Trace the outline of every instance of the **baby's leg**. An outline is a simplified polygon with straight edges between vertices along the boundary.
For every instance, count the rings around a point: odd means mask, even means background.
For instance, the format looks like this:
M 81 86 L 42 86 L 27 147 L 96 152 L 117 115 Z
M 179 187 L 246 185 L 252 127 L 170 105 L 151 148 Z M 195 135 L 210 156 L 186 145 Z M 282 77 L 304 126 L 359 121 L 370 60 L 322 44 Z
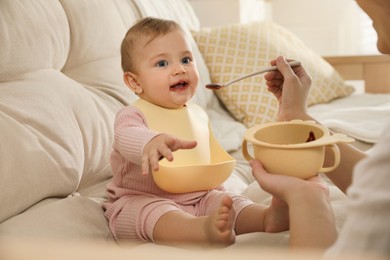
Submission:
M 226 246 L 235 242 L 235 234 L 233 230 L 233 226 L 235 214 L 231 198 L 229 197 L 224 197 L 218 209 L 210 215 L 206 216 L 197 217 L 179 210 L 169 212 L 160 217 L 155 226 L 153 232 L 154 242 L 162 244 L 187 244 L 216 245 L 222 245 Z

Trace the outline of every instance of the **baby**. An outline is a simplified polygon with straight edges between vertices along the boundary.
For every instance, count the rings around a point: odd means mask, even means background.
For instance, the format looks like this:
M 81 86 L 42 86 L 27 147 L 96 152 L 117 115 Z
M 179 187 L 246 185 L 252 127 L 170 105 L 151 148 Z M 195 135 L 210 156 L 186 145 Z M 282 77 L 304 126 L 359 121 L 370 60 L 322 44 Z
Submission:
M 222 185 L 211 189 L 182 193 L 171 193 L 161 189 L 155 184 L 151 171 L 158 171 L 161 158 L 172 162 L 178 158 L 176 151 L 194 150 L 202 147 L 204 140 L 190 140 L 161 131 L 162 127 L 143 112 L 143 107 L 151 107 L 165 111 L 182 110 L 190 112 L 197 111 L 198 116 L 207 118 L 206 113 L 198 106 L 188 103 L 196 91 L 199 76 L 189 40 L 180 26 L 173 21 L 148 17 L 139 21 L 129 29 L 122 43 L 121 49 L 124 83 L 140 98 L 130 106 L 123 107 L 117 114 L 114 126 L 115 134 L 111 162 L 113 178 L 107 187 L 108 202 L 104 204 L 105 213 L 111 230 L 117 241 L 129 241 L 140 240 L 172 245 L 185 244 L 218 245 L 226 246 L 234 243 L 236 235 L 253 232 L 279 232 L 289 229 L 288 208 L 285 203 L 274 198 L 269 207 L 257 204 L 245 197 L 227 192 Z M 174 119 L 168 118 L 164 125 L 175 124 Z M 201 127 L 208 127 L 208 120 L 200 121 Z

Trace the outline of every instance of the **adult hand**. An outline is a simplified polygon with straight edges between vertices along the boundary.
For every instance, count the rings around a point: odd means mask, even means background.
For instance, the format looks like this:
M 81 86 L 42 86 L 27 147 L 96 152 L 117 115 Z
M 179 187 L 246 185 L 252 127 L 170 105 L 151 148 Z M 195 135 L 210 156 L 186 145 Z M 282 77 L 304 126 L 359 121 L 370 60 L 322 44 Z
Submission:
M 165 134 L 160 134 L 155 137 L 148 142 L 145 146 L 142 156 L 142 174 L 144 175 L 148 174 L 150 166 L 156 172 L 159 168 L 159 160 L 165 157 L 168 161 L 172 161 L 174 159 L 172 153 L 173 152 L 179 149 L 191 149 L 197 146 L 197 141 L 190 141 L 179 139 L 175 137 Z
M 330 246 L 336 240 L 337 234 L 335 226 L 333 213 L 329 199 L 329 191 L 326 184 L 317 176 L 305 180 L 294 177 L 267 173 L 258 160 L 252 160 L 250 163 L 252 167 L 252 171 L 255 178 L 261 187 L 266 191 L 273 195 L 274 197 L 287 203 L 289 210 L 290 232 L 290 246 L 302 248 L 320 248 L 324 249 Z
M 268 90 L 278 99 L 279 104 L 278 121 L 285 121 L 295 119 L 310 119 L 306 112 L 307 104 L 307 99 L 311 83 L 311 79 L 310 77 L 302 66 L 298 66 L 291 68 L 283 56 L 279 56 L 276 60 L 271 60 L 271 65 L 277 66 L 278 70 L 269 72 L 265 74 L 266 84 L 268 86 Z
M 284 201 L 288 204 L 293 203 L 294 199 L 300 200 L 301 199 L 305 199 L 305 195 L 306 196 L 313 195 L 312 193 L 321 193 L 325 196 L 329 195 L 328 187 L 321 179 L 318 175 L 306 180 L 295 177 L 268 173 L 263 167 L 260 162 L 256 160 L 252 160 L 250 163 L 252 170 L 253 175 L 260 186 L 264 190 L 280 200 Z M 309 193 L 307 194 L 302 194 L 304 193 Z

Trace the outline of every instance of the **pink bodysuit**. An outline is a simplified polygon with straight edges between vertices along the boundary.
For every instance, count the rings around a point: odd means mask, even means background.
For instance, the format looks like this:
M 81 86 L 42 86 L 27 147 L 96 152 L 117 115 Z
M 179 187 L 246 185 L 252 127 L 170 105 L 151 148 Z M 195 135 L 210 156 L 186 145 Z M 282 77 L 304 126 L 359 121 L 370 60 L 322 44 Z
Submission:
M 137 108 L 133 106 L 125 106 L 117 114 L 114 126 L 114 140 L 113 149 L 110 160 L 113 173 L 113 178 L 107 187 L 108 202 L 103 205 L 105 211 L 105 215 L 109 222 L 109 226 L 114 236 L 118 241 L 133 240 L 153 241 L 153 229 L 156 223 L 161 216 L 170 211 L 177 210 L 182 210 L 195 216 L 202 216 L 211 214 L 218 208 L 223 197 L 227 195 L 233 199 L 233 203 L 237 217 L 243 208 L 254 203 L 245 197 L 229 193 L 221 186 L 212 190 L 177 194 L 169 193 L 161 189 L 155 184 L 151 173 L 145 176 L 141 174 L 141 158 L 144 147 L 147 143 L 159 133 L 148 128 L 146 120 L 142 112 Z

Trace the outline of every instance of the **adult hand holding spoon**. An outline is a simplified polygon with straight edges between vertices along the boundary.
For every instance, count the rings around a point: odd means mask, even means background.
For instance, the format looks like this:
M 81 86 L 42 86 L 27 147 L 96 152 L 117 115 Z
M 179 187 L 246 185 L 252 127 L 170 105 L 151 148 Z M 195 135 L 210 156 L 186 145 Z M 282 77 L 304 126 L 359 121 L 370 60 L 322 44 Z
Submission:
M 274 71 L 278 69 L 277 68 L 276 66 L 270 66 L 258 71 L 245 75 L 228 82 L 224 83 L 211 83 L 206 85 L 206 88 L 214 90 L 217 90 L 223 87 L 226 87 L 234 83 L 247 78 L 263 73 L 270 71 Z M 291 61 L 287 63 L 292 67 L 301 65 L 301 62 L 299 61 Z

